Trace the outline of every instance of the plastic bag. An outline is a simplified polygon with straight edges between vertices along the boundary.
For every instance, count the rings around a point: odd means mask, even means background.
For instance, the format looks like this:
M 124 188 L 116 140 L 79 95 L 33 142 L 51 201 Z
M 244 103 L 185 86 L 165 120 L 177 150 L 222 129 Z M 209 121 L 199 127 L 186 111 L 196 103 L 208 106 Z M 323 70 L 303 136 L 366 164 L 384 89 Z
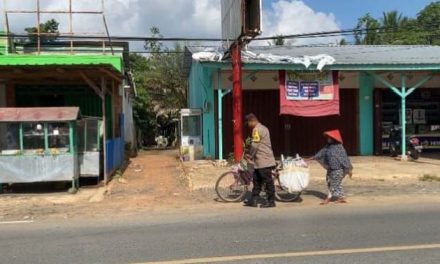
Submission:
M 283 161 L 283 170 L 280 171 L 280 175 L 279 177 L 281 186 L 287 189 L 290 193 L 302 191 L 308 187 L 309 183 L 309 178 L 310 174 L 309 169 L 305 161 L 297 155 L 296 159 L 289 158 Z

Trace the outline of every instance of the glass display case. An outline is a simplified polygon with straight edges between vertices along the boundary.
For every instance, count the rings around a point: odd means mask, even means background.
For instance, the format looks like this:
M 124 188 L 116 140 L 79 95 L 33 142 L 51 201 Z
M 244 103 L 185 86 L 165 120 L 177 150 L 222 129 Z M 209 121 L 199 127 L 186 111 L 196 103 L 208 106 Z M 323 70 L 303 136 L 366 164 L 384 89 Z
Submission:
M 0 137 L 0 183 L 19 183 L 42 182 L 72 181 L 73 189 L 79 187 L 77 183 L 79 175 L 78 150 L 77 139 L 77 121 L 79 118 L 79 108 L 75 107 L 57 107 L 55 108 L 0 108 L 0 135 L 5 135 Z
M 181 154 L 184 161 L 190 161 L 199 159 L 203 158 L 203 144 L 202 111 L 201 109 L 181 109 Z
M 100 118 L 90 117 L 84 117 L 77 122 L 78 142 L 78 150 L 80 169 L 80 177 L 99 177 L 101 174 L 101 169 L 102 167 L 100 163 L 101 143 L 103 130 L 102 121 Z

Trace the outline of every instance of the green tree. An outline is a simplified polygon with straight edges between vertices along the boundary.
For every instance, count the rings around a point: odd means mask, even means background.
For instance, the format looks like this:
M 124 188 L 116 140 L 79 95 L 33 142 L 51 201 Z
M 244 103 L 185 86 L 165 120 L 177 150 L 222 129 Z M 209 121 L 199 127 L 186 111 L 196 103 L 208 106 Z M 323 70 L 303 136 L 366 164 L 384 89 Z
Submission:
M 404 18 L 401 23 L 400 27 L 398 31 L 394 32 L 394 35 L 390 42 L 385 44 L 406 45 L 411 45 L 426 44 L 426 41 L 424 41 L 423 36 L 426 33 L 420 30 L 416 19 L 410 18 Z
M 373 45 L 382 44 L 380 33 L 381 24 L 378 20 L 374 18 L 368 13 L 367 14 L 358 19 L 358 23 L 355 30 L 355 43 L 359 45 Z
M 136 84 L 138 88 L 138 97 L 136 100 L 134 112 L 136 121 L 139 128 L 143 131 L 144 142 L 153 143 L 154 136 L 160 134 L 169 137 L 170 141 L 173 141 L 175 135 L 173 134 L 180 108 L 186 107 L 187 99 L 187 82 L 183 72 L 183 47 L 179 42 L 170 48 L 165 46 L 159 41 L 154 39 L 145 42 L 144 48 L 150 53 L 148 56 L 132 55 L 131 60 Z M 152 38 L 162 38 L 158 27 L 151 27 L 150 32 Z
M 392 44 L 397 40 L 398 40 L 400 35 L 399 32 L 403 27 L 404 21 L 408 19 L 401 14 L 396 11 L 391 11 L 389 12 L 383 12 L 383 15 L 380 21 L 382 29 L 379 31 L 383 34 L 381 34 L 381 40 L 382 44 Z
M 374 44 L 409 45 L 440 45 L 440 0 L 429 4 L 422 10 L 418 14 L 416 18 L 407 18 L 397 11 L 384 12 L 380 19 L 376 19 L 367 14 L 360 18 L 359 18 L 355 34 L 356 44 Z
M 440 45 L 440 1 L 436 1 L 428 5 L 422 10 L 418 13 L 417 18 L 417 22 L 419 27 L 421 31 L 425 33 L 422 37 L 424 44 L 436 45 Z
M 51 19 L 43 23 L 42 22 L 39 26 L 39 32 L 42 33 L 50 33 L 54 35 L 43 35 L 39 38 L 41 43 L 53 42 L 57 39 L 59 32 L 59 24 L 55 19 Z M 25 30 L 28 34 L 28 38 L 30 42 L 34 43 L 38 41 L 38 37 L 37 35 L 38 31 L 37 27 L 27 27 L 29 28 L 25 28 Z
M 416 19 L 406 17 L 396 11 L 392 11 L 388 12 L 384 12 L 382 18 L 378 19 L 373 18 L 369 13 L 359 19 L 355 34 L 356 44 L 371 45 L 395 45 L 426 44 L 422 37 L 427 33 L 420 29 Z
M 163 43 L 160 42 L 156 40 L 145 41 L 144 47 L 147 51 L 152 52 L 153 56 L 156 53 L 160 53 L 163 48 Z M 158 28 L 154 26 L 150 28 L 150 37 L 153 38 L 163 38 L 163 37 L 160 32 L 159 28 Z
M 154 143 L 154 139 L 156 132 L 156 128 L 155 115 L 152 109 L 152 105 L 151 98 L 146 82 L 146 78 L 145 73 L 150 70 L 150 66 L 147 58 L 143 56 L 136 54 L 130 54 L 130 65 L 133 72 L 134 81 L 136 84 L 137 91 L 137 95 L 134 102 L 133 109 L 133 114 L 135 122 L 137 126 L 141 132 L 140 138 L 142 139 L 142 144 L 146 145 L 150 145 Z

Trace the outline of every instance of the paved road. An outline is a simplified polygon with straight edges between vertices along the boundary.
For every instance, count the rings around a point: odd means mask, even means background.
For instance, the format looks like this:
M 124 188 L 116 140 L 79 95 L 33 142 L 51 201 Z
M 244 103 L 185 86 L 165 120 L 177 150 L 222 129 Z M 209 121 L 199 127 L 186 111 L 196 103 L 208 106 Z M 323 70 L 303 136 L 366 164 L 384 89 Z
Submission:
M 226 257 L 222 263 L 390 263 L 438 263 L 440 258 L 440 205 L 384 206 L 378 207 L 360 208 L 353 206 L 339 206 L 304 208 L 286 206 L 270 210 L 247 208 L 231 209 L 214 212 L 210 209 L 194 212 L 189 211 L 150 215 L 110 216 L 106 219 L 87 219 L 67 220 L 63 222 L 0 223 L 0 263 L 142 263 L 156 261 L 181 260 L 192 263 L 208 263 L 217 259 L 212 257 Z

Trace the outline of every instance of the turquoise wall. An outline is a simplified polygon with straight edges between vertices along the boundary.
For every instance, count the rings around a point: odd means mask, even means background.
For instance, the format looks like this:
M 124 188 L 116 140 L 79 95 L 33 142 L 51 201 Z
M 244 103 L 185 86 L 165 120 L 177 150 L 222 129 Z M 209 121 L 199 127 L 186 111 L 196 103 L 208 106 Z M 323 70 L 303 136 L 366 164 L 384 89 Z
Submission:
M 359 127 L 360 151 L 360 155 L 373 155 L 374 151 L 374 117 L 374 93 L 373 95 L 374 87 L 374 77 L 364 72 L 360 72 L 359 79 L 359 106 L 360 110 L 359 115 Z
M 203 137 L 204 155 L 207 157 L 215 157 L 216 153 L 215 138 L 216 134 L 215 129 L 215 113 L 213 77 L 213 74 L 216 69 L 203 67 L 201 63 L 194 61 L 193 62 L 190 73 L 188 93 L 188 108 L 196 108 L 203 109 Z

